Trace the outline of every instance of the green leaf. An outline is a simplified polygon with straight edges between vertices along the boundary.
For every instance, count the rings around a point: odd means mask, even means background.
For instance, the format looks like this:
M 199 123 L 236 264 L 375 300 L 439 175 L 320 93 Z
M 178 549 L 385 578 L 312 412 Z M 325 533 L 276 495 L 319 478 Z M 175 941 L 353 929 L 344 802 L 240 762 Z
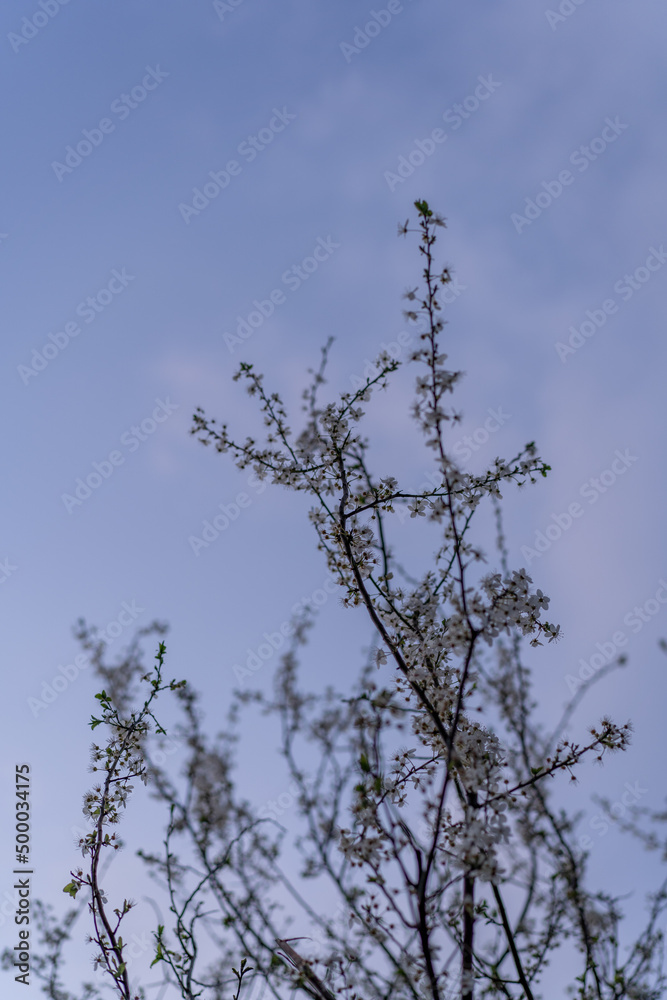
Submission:
M 73 899 L 75 898 L 80 887 L 80 885 L 76 882 L 72 881 L 64 887 L 62 891 L 66 893 L 70 894 Z
M 367 755 L 364 753 L 362 753 L 359 763 L 362 771 L 367 773 L 371 770 Z

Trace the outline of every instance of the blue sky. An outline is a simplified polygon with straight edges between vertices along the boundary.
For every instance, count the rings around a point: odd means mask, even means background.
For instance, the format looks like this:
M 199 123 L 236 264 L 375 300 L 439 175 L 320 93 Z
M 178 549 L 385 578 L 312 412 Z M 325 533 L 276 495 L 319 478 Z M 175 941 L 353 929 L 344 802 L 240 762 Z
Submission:
M 660 806 L 665 782 L 656 755 L 666 693 L 665 662 L 656 642 L 667 630 L 667 606 L 655 597 L 667 576 L 664 451 L 665 293 L 667 269 L 664 7 L 655 0 L 629 5 L 612 0 L 447 4 L 424 0 L 383 3 L 198 3 L 22 0 L 1 10 L 4 178 L 0 209 L 3 300 L 4 506 L 0 595 L 5 659 L 2 740 L 6 797 L 15 759 L 32 762 L 39 894 L 58 898 L 85 789 L 92 679 L 84 671 L 36 718 L 28 703 L 79 652 L 70 629 L 80 615 L 103 627 L 122 618 L 115 650 L 132 634 L 127 622 L 169 621 L 169 670 L 205 692 L 215 729 L 241 662 L 328 578 L 299 497 L 271 488 L 261 492 L 226 459 L 202 448 L 187 434 L 195 406 L 227 420 L 240 436 L 259 425 L 252 404 L 231 377 L 240 360 L 252 361 L 296 409 L 304 378 L 328 336 L 334 336 L 328 391 L 347 390 L 381 348 L 405 331 L 400 295 L 419 274 L 414 242 L 396 236 L 416 197 L 425 198 L 449 220 L 440 248 L 458 278 L 444 339 L 453 365 L 468 373 L 457 398 L 476 469 L 534 439 L 554 472 L 530 491 L 506 491 L 510 562 L 524 566 L 540 532 L 549 543 L 527 566 L 565 633 L 561 644 L 530 653 L 546 723 L 554 722 L 569 692 L 566 678 L 622 631 L 630 665 L 594 690 L 573 723 L 573 736 L 605 711 L 636 722 L 634 749 L 569 792 L 592 817 L 594 789 L 618 799 L 626 782 L 641 781 L 647 803 Z M 379 470 L 422 482 L 431 467 L 408 417 L 412 375 L 405 377 L 369 417 Z M 368 634 L 362 622 L 328 597 L 307 678 L 345 677 Z M 275 755 L 275 773 L 259 763 L 274 752 L 267 740 L 250 740 L 242 764 L 260 803 L 287 782 Z M 194 553 L 190 539 L 243 492 L 251 499 L 214 542 Z M 645 859 L 631 847 L 626 888 L 650 879 Z M 610 831 L 592 859 L 602 874 L 622 842 Z M 78 504 L 65 500 L 96 468 L 101 484 Z M 262 307 L 266 314 L 241 345 L 237 329 Z M 253 680 L 268 690 L 273 660 Z M 488 434 L 489 408 L 504 416 Z

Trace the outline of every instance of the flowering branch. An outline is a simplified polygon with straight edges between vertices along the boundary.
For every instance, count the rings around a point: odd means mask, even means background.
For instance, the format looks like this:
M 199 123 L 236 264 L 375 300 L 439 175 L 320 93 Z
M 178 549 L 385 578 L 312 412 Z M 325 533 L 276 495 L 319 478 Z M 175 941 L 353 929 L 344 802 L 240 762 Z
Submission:
M 418 234 L 423 268 L 421 285 L 408 291 L 406 319 L 417 327 L 419 343 L 405 363 L 417 369 L 412 416 L 436 465 L 437 483 L 421 491 L 389 474 L 377 475 L 361 426 L 366 405 L 403 364 L 381 353 L 372 376 L 333 402 L 320 402 L 331 339 L 303 397 L 304 427 L 294 434 L 279 393 L 268 392 L 252 364 L 242 363 L 235 377 L 258 402 L 266 429 L 266 441 L 236 441 L 226 427 L 196 410 L 191 433 L 264 481 L 308 494 L 317 542 L 346 607 L 357 607 L 367 617 L 371 638 L 366 659 L 351 689 L 303 692 L 298 685 L 298 666 L 315 616 L 309 608 L 295 617 L 291 639 L 275 671 L 273 692 L 235 691 L 226 730 L 210 741 L 203 732 L 195 693 L 175 686 L 183 717 L 178 733 L 187 756 L 182 789 L 152 757 L 141 726 L 153 719 L 148 707 L 128 715 L 137 658 L 111 670 L 98 652 L 93 667 L 106 685 L 98 699 L 114 736 L 101 757 L 107 777 L 88 799 L 97 826 L 84 845 L 91 854 L 116 843 L 102 829 L 126 802 L 130 778 L 150 774 L 154 795 L 170 809 L 162 853 L 139 852 L 152 873 L 164 877 L 174 918 L 173 939 L 158 925 L 155 963 L 162 962 L 185 999 L 221 1000 L 230 981 L 226 972 L 240 949 L 244 960 L 233 969 L 237 1000 L 246 976 L 264 983 L 275 1000 L 283 1000 L 287 989 L 300 989 L 316 1000 L 470 1000 L 492 997 L 533 1000 L 555 950 L 572 969 L 578 1000 L 658 1000 L 665 982 L 661 967 L 659 921 L 667 906 L 667 887 L 655 893 L 646 927 L 624 959 L 619 955 L 619 900 L 587 888 L 587 857 L 576 841 L 577 819 L 551 803 L 563 775 L 629 746 L 631 728 L 604 717 L 580 743 L 560 736 L 587 687 L 581 690 L 554 733 L 544 735 L 522 649 L 558 641 L 561 627 L 546 618 L 551 603 L 523 569 L 510 568 L 502 527 L 501 488 L 538 481 L 550 471 L 531 441 L 510 460 L 496 459 L 478 475 L 463 470 L 453 459 L 447 436 L 460 416 L 447 402 L 461 379 L 442 350 L 441 289 L 452 280 L 450 267 L 436 268 L 434 246 L 445 221 L 418 200 L 416 230 L 406 223 L 399 232 Z M 277 811 L 258 809 L 234 790 L 233 769 L 239 717 L 251 708 L 281 722 L 280 750 L 289 773 L 299 877 L 288 878 L 279 861 L 287 831 Z M 77 872 L 66 891 L 89 887 L 100 960 L 123 1000 L 130 1000 L 119 928 L 127 903 L 109 921 L 94 862 L 87 878 Z M 397 504 L 409 502 L 410 524 L 421 521 L 436 539 L 432 562 L 420 576 L 403 565 L 392 546 Z M 496 515 L 499 567 L 485 571 L 486 554 L 471 540 L 475 514 L 490 500 Z M 292 949 L 288 926 L 296 919 L 306 923 L 311 944 Z M 214 946 L 215 961 L 201 974 L 202 928 Z M 122 724 L 112 705 L 121 706 L 128 721 Z
M 93 743 L 91 771 L 104 771 L 104 780 L 84 797 L 84 815 L 94 821 L 94 828 L 79 843 L 83 856 L 90 856 L 88 872 L 80 868 L 70 873 L 73 880 L 62 889 L 74 899 L 83 887 L 89 888 L 91 897 L 89 905 L 95 932 L 91 939 L 100 949 L 94 961 L 110 975 L 120 996 L 125 1000 L 139 1000 L 139 993 L 132 997 L 124 954 L 124 943 L 119 931 L 123 919 L 135 904 L 125 898 L 120 908 L 114 908 L 115 922 L 107 909 L 108 899 L 100 885 L 99 867 L 103 848 L 119 849 L 121 845 L 114 833 L 110 834 L 103 828 L 119 823 L 121 808 L 125 807 L 133 786 L 130 782 L 135 778 L 147 784 L 147 771 L 142 752 L 143 741 L 153 722 L 157 733 L 165 733 L 153 715 L 151 704 L 162 690 L 177 690 L 185 685 L 184 681 L 162 685 L 162 670 L 166 646 L 160 642 L 153 677 L 149 672 L 140 679 L 150 685 L 150 693 L 139 712 L 122 719 L 105 690 L 95 695 L 102 712 L 101 718 L 92 715 L 90 724 L 92 731 L 102 724 L 109 727 L 112 733 L 105 748 Z

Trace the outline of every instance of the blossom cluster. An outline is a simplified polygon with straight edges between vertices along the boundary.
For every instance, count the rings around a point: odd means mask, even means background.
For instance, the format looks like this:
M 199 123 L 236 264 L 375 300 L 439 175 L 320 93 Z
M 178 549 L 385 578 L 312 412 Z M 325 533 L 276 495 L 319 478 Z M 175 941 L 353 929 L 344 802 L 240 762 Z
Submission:
M 450 267 L 436 270 L 433 255 L 437 229 L 445 224 L 424 202 L 416 202 L 424 266 L 422 287 L 408 290 L 406 320 L 417 327 L 418 345 L 405 363 L 418 367 L 412 413 L 436 465 L 435 485 L 415 490 L 392 475 L 376 476 L 371 469 L 368 442 L 360 430 L 366 406 L 402 364 L 384 352 L 356 391 L 341 393 L 337 402 L 318 403 L 331 340 L 322 351 L 322 365 L 304 395 L 305 427 L 294 436 L 280 395 L 265 391 L 262 375 L 244 362 L 235 376 L 259 402 L 267 430 L 265 443 L 235 441 L 226 427 L 196 411 L 192 431 L 202 442 L 232 456 L 240 470 L 250 465 L 258 477 L 310 495 L 315 501 L 308 515 L 331 573 L 342 588 L 344 605 L 365 608 L 375 633 L 377 668 L 393 672 L 390 695 L 373 695 L 375 684 L 368 685 L 369 704 L 355 715 L 359 772 L 350 796 L 348 822 L 335 824 L 337 846 L 350 870 L 363 870 L 375 888 L 352 915 L 377 942 L 390 942 L 397 919 L 420 933 L 423 943 L 445 923 L 454 930 L 462 950 L 461 980 L 466 1000 L 472 997 L 473 966 L 471 946 L 475 917 L 474 884 L 492 885 L 496 900 L 516 835 L 528 837 L 524 811 L 527 794 L 540 816 L 545 815 L 544 794 L 535 790 L 547 776 L 575 767 L 584 756 L 626 747 L 630 731 L 604 720 L 589 746 L 581 747 L 562 742 L 550 753 L 534 739 L 525 745 L 526 692 L 507 673 L 514 660 L 505 656 L 503 641 L 513 649 L 525 638 L 533 647 L 559 639 L 560 626 L 543 618 L 551 602 L 524 569 L 481 572 L 487 556 L 469 537 L 476 510 L 487 501 L 497 504 L 510 483 L 521 487 L 550 471 L 531 441 L 511 459 L 496 458 L 483 473 L 471 474 L 458 466 L 448 446 L 448 431 L 461 417 L 447 402 L 463 375 L 449 368 L 439 342 L 444 328 L 439 293 L 452 279 Z M 407 505 L 412 519 L 422 518 L 438 534 L 432 567 L 415 581 L 396 558 L 389 540 L 397 505 Z M 524 732 L 524 746 L 506 747 L 490 722 L 481 723 L 481 688 L 499 698 L 500 717 L 514 734 Z M 391 731 L 396 711 L 407 718 L 418 747 L 397 750 L 388 761 L 381 744 Z M 415 972 L 429 977 L 433 996 L 438 997 L 438 975 L 424 955 Z M 399 879 L 413 901 L 402 911 L 393 897 L 392 876 Z M 402 815 L 414 817 L 415 792 L 421 804 L 423 838 L 416 835 Z M 515 962 L 520 962 L 506 915 L 501 922 Z M 499 652 L 499 670 L 492 678 L 488 669 L 488 650 Z M 308 875 L 321 870 L 325 861 L 309 858 Z M 527 989 L 524 969 L 517 963 L 518 982 Z M 434 886 L 450 888 L 449 902 L 443 910 L 445 893 Z

